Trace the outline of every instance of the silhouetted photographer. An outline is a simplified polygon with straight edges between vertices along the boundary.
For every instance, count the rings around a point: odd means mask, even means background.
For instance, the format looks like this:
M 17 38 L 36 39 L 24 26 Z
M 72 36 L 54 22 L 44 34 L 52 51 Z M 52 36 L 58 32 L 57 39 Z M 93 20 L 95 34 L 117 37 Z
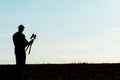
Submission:
M 35 39 L 31 39 L 31 41 L 29 42 L 26 40 L 25 35 L 21 32 L 23 32 L 25 27 L 23 25 L 19 25 L 18 28 L 18 32 L 14 33 L 13 38 L 13 42 L 15 47 L 15 51 L 16 65 L 16 76 L 17 80 L 23 80 L 24 69 L 26 60 L 26 53 L 25 48 L 28 46 L 32 45 L 32 44 L 34 40 Z M 33 34 L 32 38 L 36 37 L 35 38 L 37 37 L 34 35 Z

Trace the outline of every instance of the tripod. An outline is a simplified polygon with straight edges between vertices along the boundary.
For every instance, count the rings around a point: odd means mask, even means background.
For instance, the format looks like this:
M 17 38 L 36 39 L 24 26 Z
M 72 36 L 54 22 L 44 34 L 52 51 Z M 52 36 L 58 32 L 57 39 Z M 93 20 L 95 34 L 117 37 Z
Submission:
M 30 46 L 29 44 L 25 50 L 26 51 L 29 49 L 28 55 L 29 53 L 30 55 L 32 44 L 30 44 Z M 32 40 L 33 40 L 33 43 L 36 38 L 36 35 L 35 34 L 31 34 L 33 35 L 29 38 Z

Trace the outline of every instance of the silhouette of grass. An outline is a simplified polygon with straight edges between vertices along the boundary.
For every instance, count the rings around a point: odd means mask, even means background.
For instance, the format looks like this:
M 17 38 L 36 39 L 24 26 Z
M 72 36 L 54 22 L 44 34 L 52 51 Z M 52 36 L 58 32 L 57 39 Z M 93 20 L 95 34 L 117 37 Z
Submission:
M 33 65 L 26 65 L 25 72 L 24 76 L 25 80 L 120 80 L 120 64 L 35 64 Z M 15 65 L 0 65 L 0 80 L 15 80 Z

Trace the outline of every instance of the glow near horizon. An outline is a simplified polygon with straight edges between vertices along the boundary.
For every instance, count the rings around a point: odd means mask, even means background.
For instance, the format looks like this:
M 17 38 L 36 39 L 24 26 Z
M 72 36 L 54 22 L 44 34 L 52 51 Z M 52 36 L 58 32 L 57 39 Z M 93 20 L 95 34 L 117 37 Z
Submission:
M 120 60 L 120 6 L 120 1 L 118 0 L 64 0 L 28 0 L 24 1 L 24 0 L 19 1 L 13 0 L 12 1 L 6 0 L 0 0 L 0 11 L 1 9 L 0 18 L 0 22 L 1 20 L 0 27 L 0 36 L 1 40 L 0 44 L 0 64 L 13 64 L 15 63 L 14 52 L 14 47 L 12 41 L 12 36 L 17 30 L 18 24 L 22 24 L 26 26 L 24 33 L 26 37 L 28 40 L 32 33 L 33 33 L 37 34 L 37 38 L 33 45 L 31 55 L 27 55 L 27 63 L 34 63 L 32 64 L 41 63 L 71 63 L 88 62 L 92 63 L 101 62 L 106 62 L 110 63 L 115 62 L 119 62 Z

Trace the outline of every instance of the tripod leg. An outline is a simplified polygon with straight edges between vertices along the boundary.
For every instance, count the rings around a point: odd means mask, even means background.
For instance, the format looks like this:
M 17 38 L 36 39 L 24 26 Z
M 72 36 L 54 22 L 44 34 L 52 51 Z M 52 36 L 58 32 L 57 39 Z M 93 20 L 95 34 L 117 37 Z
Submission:
M 29 53 L 27 54 L 30 54 L 32 45 L 31 43 L 29 50 Z
M 27 51 L 30 45 L 29 44 L 25 50 L 26 51 Z

